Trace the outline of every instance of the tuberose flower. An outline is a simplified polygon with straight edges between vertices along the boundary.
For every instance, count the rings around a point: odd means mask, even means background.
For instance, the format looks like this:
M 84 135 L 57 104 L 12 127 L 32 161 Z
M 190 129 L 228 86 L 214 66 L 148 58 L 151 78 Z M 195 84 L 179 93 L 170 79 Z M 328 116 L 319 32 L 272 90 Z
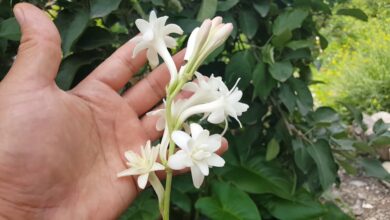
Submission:
M 133 58 L 142 50 L 147 49 L 147 57 L 152 68 L 155 68 L 159 63 L 158 54 L 162 57 L 168 68 L 171 75 L 171 81 L 176 80 L 177 71 L 176 67 L 172 58 L 167 48 L 174 48 L 177 44 L 175 39 L 169 36 L 170 34 L 174 33 L 179 34 L 183 34 L 183 30 L 179 26 L 175 24 L 171 24 L 165 25 L 165 24 L 169 16 L 165 16 L 157 18 L 155 11 L 151 11 L 148 21 L 141 19 L 136 19 L 135 24 L 142 34 L 132 39 L 137 44 L 133 51 Z
M 199 188 L 204 180 L 204 176 L 209 176 L 209 167 L 220 167 L 224 166 L 225 162 L 220 156 L 215 153 L 221 146 L 221 135 L 215 134 L 210 136 L 209 131 L 202 128 L 199 124 L 194 123 L 190 125 L 191 136 L 186 133 L 182 131 L 173 131 L 172 136 L 173 141 L 177 144 L 180 150 L 170 157 L 168 161 L 168 166 L 175 170 L 180 170 L 190 166 L 193 182 L 195 187 Z
M 164 166 L 156 161 L 159 151 L 159 146 L 155 147 L 151 147 L 150 141 L 148 141 L 144 147 L 141 147 L 141 155 L 138 154 L 132 151 L 125 151 L 125 157 L 127 161 L 126 165 L 127 164 L 129 168 L 118 173 L 117 176 L 120 177 L 128 176 L 139 175 L 137 180 L 138 186 L 142 189 L 144 189 L 146 185 L 149 178 L 150 173 L 160 170 L 164 170 L 165 168 Z
M 185 109 L 181 114 L 179 120 L 184 121 L 193 115 L 198 114 L 204 113 L 210 123 L 217 124 L 224 122 L 228 116 L 232 117 L 240 123 L 238 116 L 241 116 L 243 112 L 247 111 L 249 107 L 247 104 L 239 102 L 243 94 L 241 90 L 239 90 L 237 86 L 239 78 L 233 88 L 230 91 L 220 77 L 211 76 L 209 80 L 205 80 L 200 76 L 198 76 L 198 86 L 194 83 L 189 84 L 184 88 L 195 92 L 193 96 L 197 99 L 198 103 Z

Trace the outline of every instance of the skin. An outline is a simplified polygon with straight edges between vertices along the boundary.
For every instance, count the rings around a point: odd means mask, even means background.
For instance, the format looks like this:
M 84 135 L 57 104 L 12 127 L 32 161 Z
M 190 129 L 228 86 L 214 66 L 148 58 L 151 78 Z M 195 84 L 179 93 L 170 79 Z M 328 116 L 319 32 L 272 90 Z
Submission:
M 127 208 L 139 193 L 134 177 L 117 178 L 115 174 L 127 168 L 124 162 L 123 153 L 128 150 L 139 151 L 141 145 L 145 144 L 147 140 L 155 140 L 161 137 L 161 132 L 156 132 L 155 125 L 157 118 L 143 115 L 160 102 L 165 94 L 165 87 L 169 80 L 168 69 L 162 65 L 121 96 L 117 92 L 123 87 L 137 70 L 146 63 L 145 52 L 133 59 L 132 52 L 135 45 L 130 42 L 126 43 L 99 66 L 83 81 L 70 91 L 66 92 L 58 88 L 54 82 L 61 60 L 60 36 L 54 24 L 43 12 L 34 6 L 26 3 L 20 3 L 15 6 L 14 13 L 21 27 L 22 37 L 16 60 L 11 69 L 0 85 L 0 217 L 6 219 L 114 219 Z M 181 63 L 184 53 L 180 52 L 174 58 L 177 65 Z M 223 141 L 220 153 L 226 150 L 227 142 Z

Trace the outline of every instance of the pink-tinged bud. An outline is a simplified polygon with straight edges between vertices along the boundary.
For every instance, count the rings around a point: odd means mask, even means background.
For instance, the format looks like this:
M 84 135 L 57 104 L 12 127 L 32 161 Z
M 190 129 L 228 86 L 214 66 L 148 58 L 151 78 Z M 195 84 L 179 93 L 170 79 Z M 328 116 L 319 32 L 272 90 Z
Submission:
M 222 17 L 218 16 L 219 17 L 215 17 L 212 21 L 212 29 L 213 29 L 218 26 L 218 25 L 222 23 Z
M 196 42 L 196 45 L 201 47 L 205 42 L 207 39 L 210 32 L 211 27 L 212 25 L 212 21 L 210 19 L 206 19 L 202 24 L 199 30 Z

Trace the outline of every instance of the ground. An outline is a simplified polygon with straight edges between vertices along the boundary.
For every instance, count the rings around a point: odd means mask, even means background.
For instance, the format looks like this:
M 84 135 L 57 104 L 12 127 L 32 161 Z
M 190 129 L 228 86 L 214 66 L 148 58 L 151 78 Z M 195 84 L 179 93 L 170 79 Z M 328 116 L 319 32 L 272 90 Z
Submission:
M 353 215 L 358 220 L 390 220 L 390 184 L 382 182 L 374 178 L 366 177 L 353 177 L 348 175 L 344 172 L 341 172 L 340 174 L 341 180 L 340 188 L 334 187 L 332 191 L 333 196 L 339 200 L 342 206 L 344 211 Z

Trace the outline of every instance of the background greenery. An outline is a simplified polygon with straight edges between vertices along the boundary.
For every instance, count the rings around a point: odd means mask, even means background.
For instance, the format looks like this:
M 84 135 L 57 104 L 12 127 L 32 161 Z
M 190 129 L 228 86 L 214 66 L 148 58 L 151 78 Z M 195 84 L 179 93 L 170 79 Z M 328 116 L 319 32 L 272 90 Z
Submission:
M 331 42 L 329 46 L 320 57 L 321 65 L 319 72 L 315 75 L 315 79 L 325 82 L 312 87 L 318 101 L 320 105 L 331 105 L 341 110 L 343 106 L 339 104 L 341 102 L 356 106 L 367 113 L 374 113 L 380 111 L 390 111 L 390 28 L 388 24 L 390 23 L 390 2 L 386 0 L 371 1 L 365 0 L 352 0 L 352 4 L 364 10 L 368 16 L 368 20 L 359 20 L 348 17 L 335 16 L 328 20 L 326 25 L 321 31 Z
M 354 19 L 367 20 L 367 15 L 361 10 L 349 6 L 347 0 L 205 0 L 201 1 L 187 0 L 127 0 L 39 1 L 30 1 L 46 10 L 59 28 L 62 39 L 63 61 L 56 81 L 60 87 L 66 90 L 71 88 L 79 82 L 95 67 L 115 50 L 138 32 L 133 24 L 136 18 L 145 17 L 152 8 L 160 15 L 169 15 L 169 22 L 179 24 L 187 34 L 179 39 L 179 47 L 171 52 L 176 52 L 184 45 L 191 30 L 206 18 L 221 15 L 225 22 L 232 22 L 235 28 L 227 42 L 208 58 L 200 70 L 204 74 L 221 75 L 231 87 L 237 78 L 241 78 L 239 86 L 244 92 L 243 100 L 251 106 L 241 119 L 244 127 L 240 128 L 234 122 L 227 134 L 230 149 L 224 156 L 227 163 L 224 168 L 214 169 L 200 190 L 194 190 L 189 174 L 174 178 L 172 201 L 172 219 L 217 219 L 231 220 L 286 219 L 351 219 L 348 215 L 342 212 L 331 198 L 323 196 L 330 187 L 339 182 L 337 172 L 340 166 L 355 175 L 362 170 L 368 175 L 390 181 L 390 177 L 375 158 L 373 149 L 390 143 L 390 133 L 386 130 L 389 126 L 379 121 L 375 127 L 375 134 L 367 139 L 360 138 L 343 123 L 338 113 L 330 107 L 314 107 L 314 99 L 308 86 L 317 83 L 312 77 L 318 55 L 328 46 L 328 42 L 319 31 L 335 16 L 350 16 Z M 4 1 L 0 2 L 0 75 L 4 76 L 9 68 L 16 53 L 20 34 L 11 9 L 16 1 Z M 157 201 L 151 190 L 146 190 L 119 219 L 158 219 Z M 364 129 L 361 122 L 361 113 L 352 105 L 347 105 L 353 116 L 355 125 Z M 140 78 L 149 70 L 146 66 L 136 77 Z M 217 132 L 222 130 L 218 127 L 212 127 Z M 128 83 L 127 89 L 137 78 Z

